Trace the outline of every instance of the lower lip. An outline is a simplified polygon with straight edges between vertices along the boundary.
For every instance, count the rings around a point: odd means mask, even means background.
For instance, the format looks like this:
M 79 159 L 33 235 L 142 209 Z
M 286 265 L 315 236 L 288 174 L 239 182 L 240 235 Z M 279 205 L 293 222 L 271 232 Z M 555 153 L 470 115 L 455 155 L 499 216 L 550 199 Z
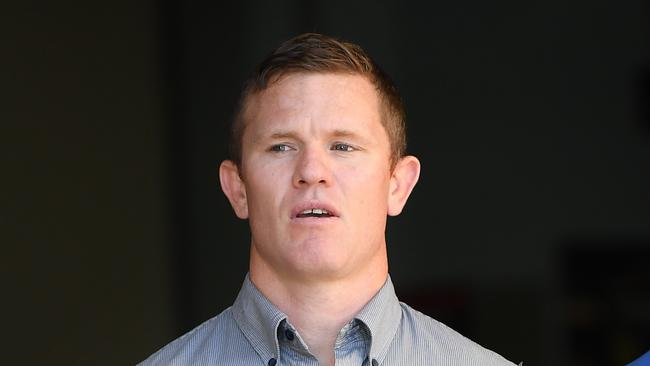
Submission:
M 291 220 L 291 222 L 296 224 L 303 225 L 315 226 L 320 225 L 324 225 L 329 224 L 334 222 L 339 218 L 334 216 L 329 216 L 331 217 L 324 217 L 320 218 L 314 217 L 296 217 Z

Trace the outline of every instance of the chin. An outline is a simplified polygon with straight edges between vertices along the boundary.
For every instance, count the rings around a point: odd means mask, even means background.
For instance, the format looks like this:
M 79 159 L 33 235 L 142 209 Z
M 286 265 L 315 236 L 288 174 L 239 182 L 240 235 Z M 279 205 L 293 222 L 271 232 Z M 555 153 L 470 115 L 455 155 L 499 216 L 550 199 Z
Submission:
M 338 256 L 333 254 L 330 249 L 330 253 L 319 253 L 318 255 L 314 255 L 315 253 L 304 254 L 292 260 L 294 269 L 303 276 L 314 278 L 327 278 L 334 279 L 343 276 L 347 271 L 346 261 L 343 255 Z

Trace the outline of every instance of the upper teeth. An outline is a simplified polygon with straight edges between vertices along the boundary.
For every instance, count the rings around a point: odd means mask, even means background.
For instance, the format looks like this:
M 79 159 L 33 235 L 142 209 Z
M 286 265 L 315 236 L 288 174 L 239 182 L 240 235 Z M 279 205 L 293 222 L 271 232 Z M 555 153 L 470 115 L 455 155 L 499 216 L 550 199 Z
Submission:
M 315 209 L 308 209 L 301 212 L 301 214 L 305 215 L 306 214 L 329 214 L 329 212 L 323 209 L 313 208 Z

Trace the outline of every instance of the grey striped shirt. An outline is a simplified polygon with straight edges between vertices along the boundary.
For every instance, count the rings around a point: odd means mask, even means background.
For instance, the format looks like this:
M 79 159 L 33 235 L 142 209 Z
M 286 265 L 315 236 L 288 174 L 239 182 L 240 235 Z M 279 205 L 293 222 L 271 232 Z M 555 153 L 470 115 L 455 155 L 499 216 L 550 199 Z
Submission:
M 478 345 L 446 326 L 398 301 L 390 277 L 382 288 L 340 332 L 335 343 L 336 366 L 376 366 L 381 365 L 400 366 L 438 365 L 445 366 L 470 366 L 514 365 L 501 356 Z M 265 298 L 246 276 L 241 290 L 233 306 L 167 345 L 140 364 L 144 366 L 155 365 L 250 365 L 269 366 L 302 365 L 317 366 L 318 362 L 285 315 Z

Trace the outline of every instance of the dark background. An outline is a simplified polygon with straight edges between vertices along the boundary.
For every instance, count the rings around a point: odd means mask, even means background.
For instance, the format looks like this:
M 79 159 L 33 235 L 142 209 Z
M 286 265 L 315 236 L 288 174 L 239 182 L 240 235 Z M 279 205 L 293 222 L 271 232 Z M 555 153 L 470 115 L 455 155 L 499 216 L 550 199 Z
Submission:
M 322 32 L 359 43 L 391 74 L 400 88 L 408 111 L 409 151 L 423 163 L 421 179 L 401 217 L 389 219 L 388 238 L 391 274 L 400 298 L 513 361 L 534 365 L 621 365 L 650 348 L 650 108 L 650 29 L 648 4 L 642 1 L 519 1 L 393 2 L 384 1 L 192 2 L 150 1 L 11 3 L 2 5 L 0 28 L 2 71 L 1 152 L 2 297 L 4 361 L 10 364 L 133 364 L 231 304 L 247 270 L 248 243 L 247 224 L 235 218 L 218 185 L 217 167 L 225 154 L 227 128 L 239 88 L 256 63 L 281 41 L 304 31 Z

